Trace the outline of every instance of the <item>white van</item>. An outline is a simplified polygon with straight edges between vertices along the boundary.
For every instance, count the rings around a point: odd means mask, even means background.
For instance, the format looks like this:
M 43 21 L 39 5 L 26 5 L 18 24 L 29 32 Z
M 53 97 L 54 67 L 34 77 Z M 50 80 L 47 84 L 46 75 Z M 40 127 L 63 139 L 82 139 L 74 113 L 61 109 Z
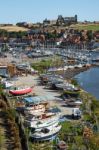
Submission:
M 78 108 L 73 108 L 72 111 L 72 118 L 81 118 L 81 110 Z

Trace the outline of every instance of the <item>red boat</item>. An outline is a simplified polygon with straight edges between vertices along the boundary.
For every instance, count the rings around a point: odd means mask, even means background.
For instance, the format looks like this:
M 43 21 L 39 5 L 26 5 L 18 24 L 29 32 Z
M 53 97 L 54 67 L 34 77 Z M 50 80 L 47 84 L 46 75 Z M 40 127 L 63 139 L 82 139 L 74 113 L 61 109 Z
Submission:
M 25 88 L 21 89 L 23 88 L 14 90 L 9 90 L 9 93 L 16 96 L 21 95 L 27 94 L 31 92 L 32 90 L 32 88 L 30 87 L 26 87 L 28 88 Z

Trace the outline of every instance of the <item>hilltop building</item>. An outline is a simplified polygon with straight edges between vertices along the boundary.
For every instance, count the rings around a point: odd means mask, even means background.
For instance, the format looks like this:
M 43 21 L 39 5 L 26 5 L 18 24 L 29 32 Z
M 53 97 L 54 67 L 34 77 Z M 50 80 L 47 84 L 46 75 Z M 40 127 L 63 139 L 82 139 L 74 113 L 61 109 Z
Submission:
M 44 21 L 43 19 L 43 26 L 49 26 L 50 24 L 50 20 L 47 19 L 47 17 Z
M 25 27 L 29 24 L 26 22 L 18 22 L 16 25 L 20 27 Z
M 8 24 L 10 23 L 6 24 L 0 24 L 0 27 L 9 26 L 13 26 L 13 24 Z
M 60 14 L 56 20 L 50 20 L 46 18 L 47 19 L 43 20 L 43 23 L 36 23 L 36 24 L 24 22 L 19 22 L 15 25 L 22 27 L 26 27 L 31 28 L 39 27 L 38 28 L 42 26 L 43 24 L 43 27 L 51 26 L 60 25 L 58 26 L 64 25 L 68 25 L 73 23 L 73 24 L 77 23 L 77 15 L 76 15 L 73 17 L 64 17 L 61 15 Z
M 60 25 L 66 25 L 74 23 L 77 23 L 77 15 L 76 15 L 73 17 L 64 17 L 61 15 L 59 15 L 57 20 L 57 24 Z
M 76 15 L 73 17 L 64 17 L 61 15 L 60 14 L 56 20 L 49 20 L 46 18 L 43 22 L 43 26 L 47 26 L 56 25 L 66 25 L 74 23 L 77 23 L 77 15 Z

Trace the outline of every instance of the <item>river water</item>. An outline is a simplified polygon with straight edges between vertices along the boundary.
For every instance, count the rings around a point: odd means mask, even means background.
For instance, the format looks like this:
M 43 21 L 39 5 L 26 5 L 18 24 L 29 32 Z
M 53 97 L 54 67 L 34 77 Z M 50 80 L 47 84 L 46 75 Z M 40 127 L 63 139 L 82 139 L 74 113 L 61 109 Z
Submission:
M 80 85 L 83 89 L 90 93 L 98 99 L 99 99 L 99 67 L 94 67 L 96 68 L 92 68 L 75 76 L 76 79 Z

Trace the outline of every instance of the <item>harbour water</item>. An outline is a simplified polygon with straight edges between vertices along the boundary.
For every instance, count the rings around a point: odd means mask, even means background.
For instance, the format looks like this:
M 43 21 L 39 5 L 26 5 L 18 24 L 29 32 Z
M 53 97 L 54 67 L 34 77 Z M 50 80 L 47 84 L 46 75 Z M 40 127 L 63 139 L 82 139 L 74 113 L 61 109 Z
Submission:
M 86 91 L 90 93 L 98 99 L 99 99 L 99 67 L 94 67 L 96 68 L 92 68 L 75 76 L 76 79 L 82 88 Z

